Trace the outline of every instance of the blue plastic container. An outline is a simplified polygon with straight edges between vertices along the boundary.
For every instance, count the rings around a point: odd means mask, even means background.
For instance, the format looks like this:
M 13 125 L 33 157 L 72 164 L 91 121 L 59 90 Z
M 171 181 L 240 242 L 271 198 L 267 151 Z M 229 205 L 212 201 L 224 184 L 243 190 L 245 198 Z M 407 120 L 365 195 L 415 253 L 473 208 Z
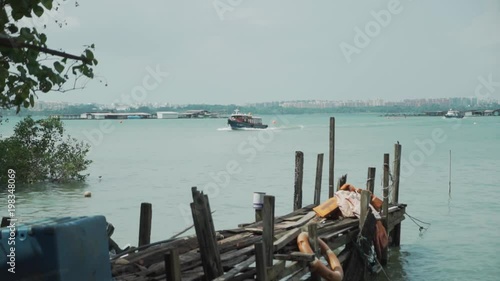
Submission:
M 49 218 L 19 225 L 15 223 L 15 246 L 10 239 L 12 229 L 8 227 L 0 228 L 0 280 L 67 281 L 112 281 L 109 257 L 108 240 L 106 229 L 107 224 L 104 216 L 92 216 L 90 217 L 77 217 Z M 12 263 L 12 253 L 14 253 L 14 263 Z M 15 273 L 11 273 L 13 264 Z

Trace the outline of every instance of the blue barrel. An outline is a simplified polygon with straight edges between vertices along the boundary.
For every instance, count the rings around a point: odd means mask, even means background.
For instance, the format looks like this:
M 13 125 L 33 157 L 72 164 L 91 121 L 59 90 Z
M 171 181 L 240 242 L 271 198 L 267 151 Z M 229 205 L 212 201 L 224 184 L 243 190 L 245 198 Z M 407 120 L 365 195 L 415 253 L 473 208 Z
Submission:
M 91 216 L 87 217 L 77 217 L 47 218 L 18 225 L 17 221 L 11 221 L 9 226 L 0 228 L 0 280 L 75 281 L 102 281 L 112 280 L 109 257 L 108 240 L 106 229 L 107 224 L 104 216 Z

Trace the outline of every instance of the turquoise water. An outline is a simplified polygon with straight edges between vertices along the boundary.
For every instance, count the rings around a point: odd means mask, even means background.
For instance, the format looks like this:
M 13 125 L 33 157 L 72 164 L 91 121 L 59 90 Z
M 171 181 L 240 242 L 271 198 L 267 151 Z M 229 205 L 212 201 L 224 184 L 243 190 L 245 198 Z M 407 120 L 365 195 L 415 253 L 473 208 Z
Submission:
M 277 123 L 268 131 L 227 131 L 225 119 L 179 120 L 146 120 L 100 121 L 78 120 L 65 121 L 68 134 L 92 143 L 90 174 L 87 182 L 61 186 L 48 184 L 16 188 L 18 214 L 23 219 L 54 216 L 103 214 L 116 227 L 114 238 L 119 245 L 137 244 L 140 202 L 153 203 L 153 218 L 152 241 L 169 238 L 192 223 L 189 205 L 191 201 L 191 187 L 196 186 L 209 196 L 216 229 L 233 228 L 240 223 L 253 221 L 252 195 L 255 190 L 276 196 L 276 215 L 284 215 L 292 210 L 295 150 L 305 153 L 303 205 L 311 203 L 313 199 L 316 158 L 318 153 L 325 153 L 322 200 L 328 195 L 328 159 L 329 115 L 284 115 L 280 116 L 263 116 L 263 121 L 268 124 Z M 359 187 L 364 187 L 368 167 L 377 167 L 375 193 L 381 197 L 381 174 L 384 153 L 390 153 L 392 159 L 396 140 L 403 146 L 402 177 L 400 187 L 400 202 L 408 204 L 407 213 L 414 217 L 431 224 L 426 231 L 420 232 L 418 226 L 408 218 L 402 224 L 401 249 L 391 249 L 387 271 L 391 280 L 497 280 L 500 273 L 499 255 L 500 241 L 500 117 L 481 117 L 447 120 L 437 117 L 386 118 L 375 115 L 336 114 L 336 145 L 335 178 L 348 173 L 348 182 Z M 0 127 L 3 136 L 9 135 L 16 120 L 11 118 L 10 122 Z M 450 149 L 452 162 L 451 199 L 449 195 L 449 169 Z M 0 202 L 0 214 L 7 212 L 6 204 Z M 83 198 L 83 191 L 92 191 L 92 198 Z M 381 273 L 376 280 L 388 280 Z

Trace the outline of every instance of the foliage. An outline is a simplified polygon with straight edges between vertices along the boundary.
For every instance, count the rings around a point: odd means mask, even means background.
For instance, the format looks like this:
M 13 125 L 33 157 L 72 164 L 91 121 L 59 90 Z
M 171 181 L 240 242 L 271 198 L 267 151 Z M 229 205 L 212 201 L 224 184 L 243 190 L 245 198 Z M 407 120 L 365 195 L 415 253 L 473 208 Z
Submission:
M 11 137 L 0 140 L 0 171 L 6 171 L 13 168 L 19 176 L 15 179 L 19 182 L 30 183 L 46 181 L 59 182 L 66 182 L 72 180 L 84 180 L 87 175 L 81 175 L 80 172 L 84 171 L 92 161 L 85 159 L 90 146 L 71 137 L 69 135 L 65 137 L 63 123 L 59 119 L 51 118 L 35 120 L 30 117 L 26 117 L 15 126 L 14 133 Z M 0 173 L 0 182 L 5 182 L 6 173 Z
M 34 22 L 50 10 L 57 10 L 60 4 L 53 0 L 0 0 L 0 108 L 8 108 L 15 107 L 19 113 L 21 106 L 26 108 L 33 107 L 38 92 L 46 93 L 53 90 L 62 92 L 78 88 L 77 79 L 94 77 L 93 68 L 98 63 L 93 54 L 94 45 L 87 46 L 80 56 L 76 56 L 53 50 L 47 48 L 47 35 L 40 32 L 35 27 L 23 26 L 25 22 Z M 66 83 L 70 78 L 74 79 L 74 83 Z M 68 88 L 67 84 L 72 84 Z

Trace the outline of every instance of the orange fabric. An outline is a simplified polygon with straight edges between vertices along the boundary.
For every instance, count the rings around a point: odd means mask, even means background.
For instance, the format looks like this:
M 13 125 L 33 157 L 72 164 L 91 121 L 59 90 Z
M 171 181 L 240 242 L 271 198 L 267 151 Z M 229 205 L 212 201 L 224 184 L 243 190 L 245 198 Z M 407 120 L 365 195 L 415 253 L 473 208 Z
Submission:
M 374 243 L 375 248 L 378 259 L 380 260 L 382 255 L 382 250 L 388 247 L 388 235 L 385 228 L 382 223 L 381 221 L 377 221 L 376 224 L 376 233 L 373 239 L 374 239 L 373 243 Z

